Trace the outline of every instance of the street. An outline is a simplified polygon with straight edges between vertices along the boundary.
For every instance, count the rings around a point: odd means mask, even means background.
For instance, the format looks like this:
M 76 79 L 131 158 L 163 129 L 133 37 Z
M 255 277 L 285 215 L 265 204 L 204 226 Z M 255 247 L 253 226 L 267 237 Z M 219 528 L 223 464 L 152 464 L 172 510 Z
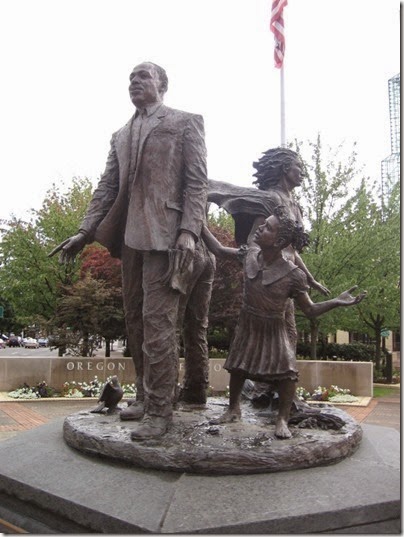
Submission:
M 37 349 L 18 347 L 5 347 L 4 349 L 0 349 L 0 358 L 3 357 L 5 358 L 10 357 L 24 357 L 41 358 L 58 357 L 58 349 L 52 350 L 48 347 L 41 347 Z M 111 357 L 122 357 L 122 347 L 115 345 L 111 351 Z M 97 349 L 93 357 L 100 358 L 105 356 L 105 348 L 100 348 L 102 349 Z
M 39 347 L 38 349 L 19 347 L 5 347 L 4 349 L 0 349 L 0 357 L 25 357 L 42 358 L 44 357 L 49 358 L 50 355 L 57 357 L 58 353 L 57 349 L 51 350 L 47 347 Z
M 58 349 L 51 350 L 49 347 L 40 347 L 37 349 L 26 349 L 23 347 L 7 347 L 4 349 L 0 349 L 0 358 L 8 358 L 12 357 L 21 358 L 47 358 L 51 357 L 56 358 L 58 357 Z M 111 349 L 111 358 L 121 358 L 123 353 L 123 348 L 119 343 L 115 343 Z M 92 357 L 93 358 L 105 358 L 105 346 L 100 349 L 96 349 Z M 73 356 L 68 354 L 64 356 Z

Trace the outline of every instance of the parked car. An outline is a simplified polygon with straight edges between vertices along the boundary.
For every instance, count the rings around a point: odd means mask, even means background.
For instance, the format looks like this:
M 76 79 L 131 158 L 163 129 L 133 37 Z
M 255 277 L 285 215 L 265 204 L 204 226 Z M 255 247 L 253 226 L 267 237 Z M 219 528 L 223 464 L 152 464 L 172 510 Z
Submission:
M 10 336 L 7 342 L 7 345 L 10 347 L 19 347 L 21 346 L 19 338 L 16 336 Z
M 26 348 L 38 348 L 39 346 L 38 342 L 36 339 L 32 338 L 25 338 L 23 341 L 23 347 Z
M 48 345 L 48 339 L 46 338 L 40 338 L 39 337 L 38 342 L 39 347 L 47 347 Z

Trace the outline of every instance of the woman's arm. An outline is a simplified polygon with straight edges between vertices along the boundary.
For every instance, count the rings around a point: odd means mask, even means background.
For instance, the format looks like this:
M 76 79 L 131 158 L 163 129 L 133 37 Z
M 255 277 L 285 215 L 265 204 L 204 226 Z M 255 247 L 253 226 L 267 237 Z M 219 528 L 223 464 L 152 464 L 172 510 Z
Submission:
M 318 291 L 324 295 L 330 295 L 330 290 L 315 280 L 303 261 L 298 252 L 295 252 L 295 263 L 306 275 L 309 286 L 314 289 Z
M 220 257 L 237 257 L 239 251 L 237 248 L 227 247 L 223 246 L 210 231 L 205 224 L 202 229 L 202 238 L 206 244 L 208 248 L 215 256 Z

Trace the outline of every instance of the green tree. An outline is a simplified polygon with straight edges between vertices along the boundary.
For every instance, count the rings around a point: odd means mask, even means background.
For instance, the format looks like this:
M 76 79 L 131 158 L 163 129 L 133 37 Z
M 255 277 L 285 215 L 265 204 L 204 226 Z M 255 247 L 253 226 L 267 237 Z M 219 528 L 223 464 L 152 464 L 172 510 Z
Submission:
M 10 302 L 2 296 L 0 296 L 0 304 L 3 308 L 3 318 L 0 318 L 0 334 L 8 335 L 13 332 L 18 332 L 23 329 L 23 326 L 18 323 L 15 318 L 15 314 L 12 306 Z
M 122 336 L 124 329 L 124 317 L 120 300 L 121 290 L 108 286 L 106 282 L 93 278 L 88 271 L 85 276 L 74 284 L 69 286 L 65 286 L 63 295 L 58 301 L 56 312 L 51 324 L 58 326 L 60 335 L 57 347 L 68 347 L 71 352 L 83 356 L 92 356 L 96 341 L 101 337 L 112 339 Z
M 90 180 L 75 178 L 66 193 L 61 192 L 60 187 L 53 185 L 47 194 L 40 210 L 33 210 L 29 222 L 14 217 L 7 221 L 3 221 L 1 227 L 0 264 L 1 268 L 0 281 L 0 293 L 10 304 L 14 312 L 17 323 L 24 325 L 32 324 L 33 319 L 38 317 L 48 319 L 54 314 L 57 298 L 61 295 L 63 286 L 73 283 L 78 278 L 79 264 L 66 266 L 60 265 L 57 258 L 48 259 L 48 253 L 61 241 L 76 233 L 91 196 L 92 186 Z
M 375 339 L 376 355 L 376 369 L 380 371 L 382 363 L 381 351 L 383 342 L 382 333 L 386 329 L 398 331 L 400 327 L 400 186 L 398 182 L 392 190 L 385 206 L 374 206 L 368 224 L 368 229 L 362 229 L 362 242 L 363 250 L 362 263 L 357 265 L 357 279 L 359 284 L 368 291 L 367 300 L 359 310 L 361 321 L 366 330 L 370 330 Z
M 109 307 L 108 311 L 103 310 L 104 315 L 101 319 L 99 325 L 100 333 L 104 338 L 106 343 L 105 348 L 105 356 L 110 357 L 111 342 L 118 337 L 122 337 L 125 333 L 125 329 L 123 311 L 121 263 L 120 259 L 112 258 L 107 249 L 97 244 L 87 246 L 81 255 L 81 267 L 80 278 L 85 279 L 89 273 L 96 280 L 102 281 L 105 285 L 105 289 L 109 292 L 113 307 Z
M 320 137 L 313 146 L 312 162 L 307 166 L 308 177 L 304 184 L 300 200 L 305 210 L 312 243 L 302 256 L 315 277 L 329 287 L 333 296 L 355 284 L 368 291 L 368 298 L 355 308 L 340 308 L 315 321 L 309 321 L 312 345 L 312 357 L 315 357 L 316 340 L 338 329 L 350 331 L 371 332 L 376 342 L 376 367 L 380 368 L 380 333 L 382 328 L 398 326 L 399 294 L 398 289 L 399 269 L 399 195 L 394 189 L 388 204 L 385 208 L 380 206 L 376 184 L 362 178 L 357 187 L 359 172 L 356 168 L 356 155 L 354 150 L 344 164 L 331 160 L 324 164 L 324 157 Z M 304 329 L 309 322 L 299 318 L 299 328 Z M 316 301 L 321 298 L 313 294 Z
M 306 229 L 310 234 L 310 244 L 303 253 L 302 257 L 316 280 L 326 285 L 334 296 L 356 283 L 344 278 L 344 264 L 340 262 L 341 251 L 346 252 L 341 246 L 341 242 L 346 236 L 346 230 L 350 228 L 347 221 L 352 215 L 351 211 L 357 191 L 352 186 L 357 180 L 358 172 L 356 168 L 356 154 L 354 150 L 343 163 L 338 158 L 339 148 L 335 151 L 323 149 L 321 139 L 319 135 L 315 143 L 309 142 L 309 150 L 301 143 L 296 143 L 296 149 L 304 158 L 303 153 L 311 153 L 310 158 L 306 159 L 306 177 L 298 198 L 304 212 Z M 308 320 L 297 312 L 297 320 L 299 329 L 309 332 L 312 345 L 312 358 L 316 359 L 316 344 L 318 340 L 325 337 L 329 333 L 335 331 L 337 315 L 333 312 L 319 318 Z M 319 301 L 324 299 L 319 293 L 311 291 L 313 301 Z

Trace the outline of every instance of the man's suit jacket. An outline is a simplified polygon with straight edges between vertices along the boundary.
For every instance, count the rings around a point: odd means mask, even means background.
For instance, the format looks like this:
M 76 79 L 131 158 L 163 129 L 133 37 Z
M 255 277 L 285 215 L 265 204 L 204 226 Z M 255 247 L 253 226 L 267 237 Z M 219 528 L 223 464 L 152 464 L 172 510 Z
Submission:
M 132 248 L 146 251 L 155 250 L 164 251 L 174 246 L 180 230 L 190 231 L 198 238 L 206 214 L 207 184 L 206 153 L 203 120 L 201 116 L 169 108 L 162 104 L 143 126 L 139 141 L 132 140 L 132 125 L 136 115 L 122 128 L 113 134 L 105 171 L 101 177 L 80 228 L 88 233 L 88 242 L 95 240 L 107 247 L 113 256 L 119 257 L 123 243 Z M 133 144 L 138 146 L 137 166 L 131 166 Z

